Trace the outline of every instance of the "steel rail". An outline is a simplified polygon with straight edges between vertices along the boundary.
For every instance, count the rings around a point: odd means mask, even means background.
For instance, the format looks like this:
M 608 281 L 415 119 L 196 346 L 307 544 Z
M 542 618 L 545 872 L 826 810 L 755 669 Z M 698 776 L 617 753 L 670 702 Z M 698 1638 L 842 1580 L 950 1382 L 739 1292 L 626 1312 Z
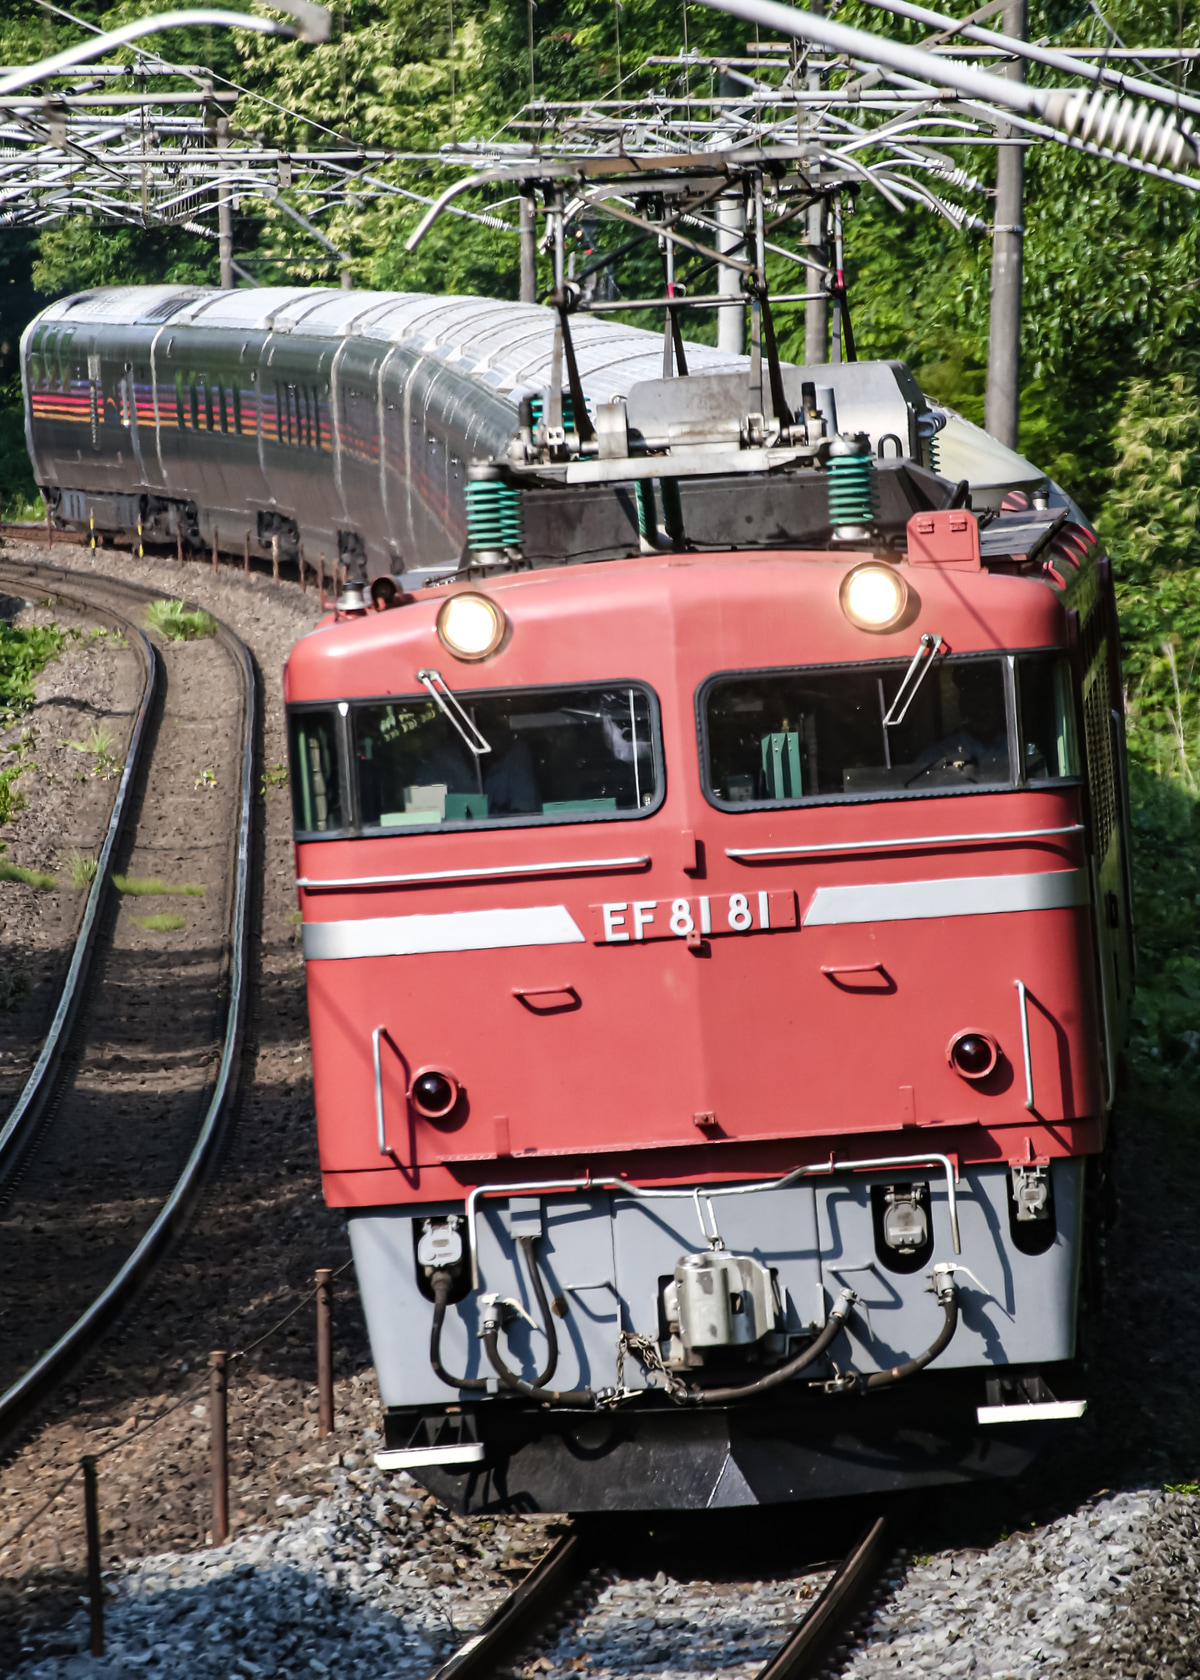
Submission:
M 582 1542 L 575 1532 L 561 1536 L 475 1634 L 469 1638 L 447 1662 L 437 1669 L 430 1680 L 467 1680 L 495 1673 L 500 1662 L 559 1604 L 582 1568 Z
M 113 854 L 127 821 L 131 790 L 140 770 L 148 716 L 157 691 L 158 665 L 156 651 L 139 628 L 122 615 L 105 610 L 104 616 L 119 627 L 141 655 L 145 675 L 125 762 L 57 1008 L 39 1054 L 23 1088 L 0 1129 L 0 1186 L 7 1182 L 37 1130 L 86 987 L 90 973 L 100 912 L 111 892 L 110 873 Z M 22 586 L 65 599 L 73 598 L 59 588 L 40 590 L 37 584 L 21 578 Z M 12 576 L 0 562 L 0 583 L 8 582 Z M 91 612 L 96 610 L 95 603 L 72 597 Z
M 131 1299 L 171 1238 L 184 1226 L 220 1140 L 225 1110 L 235 1088 L 244 1028 L 250 907 L 252 822 L 258 712 L 258 681 L 248 648 L 220 619 L 217 636 L 239 670 L 243 688 L 242 767 L 238 797 L 230 951 L 230 984 L 221 1059 L 211 1097 L 186 1163 L 158 1214 L 113 1278 L 58 1340 L 0 1398 L 0 1441 L 11 1435 L 77 1360 L 94 1345 Z M 95 607 L 87 586 L 91 580 L 50 565 L 16 560 L 11 568 L 0 559 L 0 578 L 31 583 L 54 573 L 53 593 Z M 144 602 L 160 598 L 160 592 L 113 579 L 99 579 L 96 588 Z M 66 1044 L 60 1039 L 60 1057 Z
M 582 1536 L 574 1532 L 560 1538 L 475 1633 L 431 1676 L 431 1680 L 480 1680 L 504 1671 L 537 1628 L 549 1620 L 589 1561 Z M 882 1514 L 869 1523 L 785 1642 L 757 1673 L 754 1680 L 807 1680 L 818 1675 L 830 1652 L 855 1618 L 886 1560 L 886 1548 L 892 1532 L 892 1518 Z
M 807 1680 L 820 1674 L 826 1658 L 855 1616 L 883 1566 L 891 1524 L 888 1515 L 881 1515 L 869 1524 L 785 1644 L 759 1671 L 754 1680 Z

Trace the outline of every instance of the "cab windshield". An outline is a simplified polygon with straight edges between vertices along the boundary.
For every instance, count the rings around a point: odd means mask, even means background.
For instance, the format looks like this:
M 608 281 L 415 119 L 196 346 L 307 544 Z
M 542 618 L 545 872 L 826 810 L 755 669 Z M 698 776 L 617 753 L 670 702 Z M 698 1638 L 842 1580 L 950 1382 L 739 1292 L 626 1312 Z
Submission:
M 657 711 L 650 692 L 639 685 L 615 684 L 492 693 L 456 691 L 442 705 L 430 694 L 396 700 L 359 702 L 293 712 L 293 763 L 302 772 L 297 785 L 296 824 L 300 832 L 328 832 L 331 819 L 344 831 L 372 832 L 555 822 L 565 823 L 634 817 L 655 808 L 662 800 L 663 778 Z M 325 768 L 322 803 L 312 798 L 304 772 L 317 758 L 328 767 L 331 757 L 325 743 L 338 733 L 354 802 L 350 813 L 329 796 L 333 772 Z
M 997 657 L 935 658 L 905 702 L 895 705 L 908 669 L 903 661 L 872 666 L 741 673 L 712 680 L 701 700 L 708 792 L 716 804 L 732 806 L 774 804 L 813 799 L 860 799 L 1001 787 L 1077 774 L 1066 665 L 1057 655 L 1008 655 Z

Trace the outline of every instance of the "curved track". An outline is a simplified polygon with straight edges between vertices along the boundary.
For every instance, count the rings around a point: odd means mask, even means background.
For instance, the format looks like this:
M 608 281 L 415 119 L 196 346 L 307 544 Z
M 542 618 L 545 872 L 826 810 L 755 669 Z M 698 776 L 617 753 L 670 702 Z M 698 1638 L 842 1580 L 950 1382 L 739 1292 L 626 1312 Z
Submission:
M 233 664 L 240 687 L 240 720 L 232 890 L 228 897 L 228 964 L 218 1066 L 188 1155 L 152 1221 L 104 1287 L 0 1398 L 0 1441 L 14 1432 L 81 1356 L 88 1352 L 131 1299 L 174 1234 L 183 1226 L 219 1145 L 224 1115 L 236 1086 L 244 1024 L 251 879 L 251 825 L 259 694 L 253 664 L 246 646 L 222 623 L 216 637 Z M 149 722 L 155 697 L 157 656 L 121 607 L 141 606 L 159 597 L 158 592 L 114 580 L 85 578 L 53 566 L 0 557 L 0 585 L 16 585 L 27 592 L 53 596 L 119 620 L 131 643 L 145 647 L 149 674 L 104 846 L 50 1035 L 30 1078 L 0 1136 L 0 1172 L 9 1179 L 22 1160 L 34 1155 L 62 1096 L 69 1054 L 101 989 L 92 960 L 106 904 L 112 858 L 128 824 L 137 789 L 144 794 L 152 748 Z

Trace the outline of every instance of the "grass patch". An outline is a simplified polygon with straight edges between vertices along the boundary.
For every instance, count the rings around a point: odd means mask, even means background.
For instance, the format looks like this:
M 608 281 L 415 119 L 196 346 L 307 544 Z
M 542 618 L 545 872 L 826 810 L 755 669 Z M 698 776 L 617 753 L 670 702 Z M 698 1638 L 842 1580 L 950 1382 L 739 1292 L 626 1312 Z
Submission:
M 199 897 L 204 895 L 205 889 L 203 885 L 190 884 L 170 885 L 157 878 L 140 878 L 114 874 L 112 881 L 118 892 L 127 896 L 180 896 Z
M 122 770 L 123 766 L 112 751 L 114 740 L 109 731 L 98 725 L 83 741 L 66 739 L 59 744 L 94 758 L 92 774 L 99 779 L 110 779 Z
M 89 855 L 83 854 L 76 850 L 72 850 L 68 863 L 68 868 L 71 885 L 77 888 L 87 887 L 95 878 L 98 867 L 97 859 Z
M 171 641 L 188 641 L 216 635 L 218 621 L 204 609 L 189 610 L 182 600 L 164 600 L 150 603 L 146 608 L 145 619 L 147 624 Z
M 29 885 L 36 888 L 50 890 L 58 887 L 57 877 L 53 874 L 23 867 L 0 858 L 0 880 Z
M 174 912 L 166 912 L 143 917 L 132 917 L 135 924 L 149 931 L 163 933 L 177 931 L 185 927 L 185 917 Z

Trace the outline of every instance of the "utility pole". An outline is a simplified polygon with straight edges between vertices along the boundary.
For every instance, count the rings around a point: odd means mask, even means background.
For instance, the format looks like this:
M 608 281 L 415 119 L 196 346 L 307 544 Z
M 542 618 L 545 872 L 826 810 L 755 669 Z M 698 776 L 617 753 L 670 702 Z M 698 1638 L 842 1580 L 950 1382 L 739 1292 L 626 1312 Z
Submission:
M 218 220 L 220 287 L 231 290 L 234 286 L 233 255 L 232 206 L 227 188 L 223 183 L 219 189 L 218 204 Z M 230 125 L 227 117 L 221 116 L 216 121 L 216 145 L 219 150 L 228 148 L 230 140 Z
M 525 303 L 536 303 L 537 297 L 535 207 L 532 193 L 522 191 L 519 196 L 519 248 L 520 270 L 520 302 Z
M 716 236 L 716 247 L 719 252 L 735 256 L 742 262 L 747 261 L 746 232 L 746 210 L 744 193 L 739 185 L 738 190 L 722 195 L 717 201 L 715 217 L 722 231 Z M 717 341 L 719 350 L 741 356 L 745 349 L 745 307 L 731 302 L 717 310 Z M 718 267 L 716 281 L 718 295 L 732 299 L 742 299 L 742 279 L 740 271 L 722 263 Z M 718 77 L 718 93 L 721 98 L 735 98 L 741 89 L 730 75 L 723 73 Z M 719 129 L 720 143 L 727 137 Z
M 997 147 L 997 176 L 994 218 L 988 368 L 985 403 L 985 429 L 1002 443 L 1015 450 L 1019 432 L 1020 354 L 1023 239 L 1024 146 L 1010 144 Z M 1027 0 L 1008 0 L 1003 13 L 1003 32 L 1012 37 L 1025 39 L 1027 24 Z M 1018 58 L 1005 67 L 1005 75 L 1012 80 L 1024 80 L 1024 60 Z M 1001 138 L 1017 139 L 1016 131 L 1009 127 L 1001 131 Z
M 829 358 L 829 308 L 825 269 L 828 265 L 827 222 L 828 207 L 825 199 L 817 196 L 807 210 L 807 240 L 809 257 L 822 267 L 806 269 L 806 292 L 820 296 L 810 296 L 805 305 L 805 364 L 809 366 L 823 365 Z M 819 184 L 820 172 L 820 150 L 816 140 L 809 143 L 809 181 L 814 190 Z M 808 78 L 808 87 L 814 91 L 820 91 L 820 75 L 812 71 Z M 813 11 L 820 9 L 814 0 Z

